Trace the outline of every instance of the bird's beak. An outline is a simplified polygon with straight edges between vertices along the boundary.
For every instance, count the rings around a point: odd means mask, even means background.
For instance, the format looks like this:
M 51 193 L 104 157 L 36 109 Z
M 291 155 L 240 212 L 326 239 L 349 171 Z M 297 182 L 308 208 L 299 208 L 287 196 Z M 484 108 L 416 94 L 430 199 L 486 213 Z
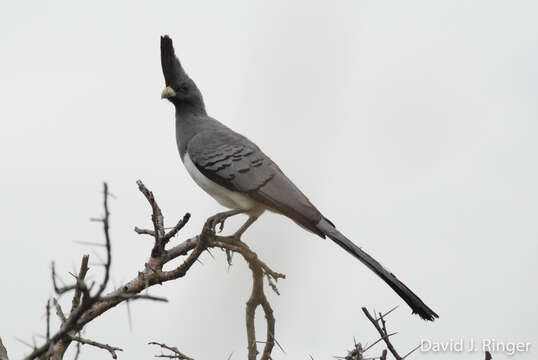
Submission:
M 163 99 L 173 97 L 176 95 L 175 91 L 169 86 L 168 86 L 162 91 L 161 95 L 161 99 Z

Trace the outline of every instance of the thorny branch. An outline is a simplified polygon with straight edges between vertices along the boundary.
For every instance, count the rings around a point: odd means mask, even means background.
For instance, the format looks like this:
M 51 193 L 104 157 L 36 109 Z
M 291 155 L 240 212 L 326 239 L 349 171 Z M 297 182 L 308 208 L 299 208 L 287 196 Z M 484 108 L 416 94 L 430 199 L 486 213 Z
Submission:
M 379 312 L 379 318 L 375 319 L 371 316 L 367 309 L 364 306 L 362 309 L 367 318 L 369 319 L 378 331 L 381 337 L 376 340 L 369 345 L 365 347 L 360 343 L 354 342 L 354 348 L 348 352 L 347 356 L 335 356 L 336 359 L 347 360 L 372 360 L 377 359 L 382 360 L 386 360 L 387 356 L 387 349 L 382 349 L 381 355 L 375 356 L 366 355 L 366 352 L 382 341 L 384 341 L 387 347 L 391 352 L 395 359 L 402 360 L 418 349 L 418 347 L 415 348 L 403 357 L 400 357 L 396 351 L 390 340 L 390 336 L 396 335 L 396 333 L 388 333 L 385 320 L 386 316 L 393 312 L 398 307 L 395 307 L 383 314 Z M 378 324 L 381 320 L 382 325 Z
M 384 313 L 378 313 L 380 317 L 374 318 L 366 308 L 362 307 L 363 312 L 370 322 L 374 325 L 380 336 L 376 341 L 365 347 L 360 343 L 354 342 L 354 346 L 352 350 L 350 350 L 346 356 L 334 356 L 334 358 L 341 360 L 387 360 L 388 349 L 396 360 L 401 360 L 406 359 L 413 353 L 420 348 L 420 344 L 411 350 L 404 356 L 400 356 L 391 342 L 390 337 L 398 333 L 388 333 L 386 325 L 386 317 L 397 308 L 397 306 Z M 387 348 L 382 350 L 381 355 L 372 356 L 365 353 L 383 340 Z M 491 354 L 486 350 L 485 355 L 485 360 L 492 360 Z M 313 360 L 312 356 L 309 357 Z
M 104 274 L 101 282 L 88 284 L 85 279 L 89 269 L 89 255 L 83 256 L 80 269 L 73 284 L 59 286 L 54 262 L 51 269 L 52 281 L 56 296 L 51 299 L 60 322 L 60 328 L 53 334 L 48 327 L 49 316 L 47 316 L 47 332 L 46 341 L 40 346 L 34 346 L 34 350 L 25 359 L 46 359 L 61 360 L 71 343 L 77 343 L 77 358 L 80 350 L 80 344 L 90 345 L 108 351 L 114 360 L 120 348 L 81 337 L 80 333 L 87 324 L 122 302 L 138 299 L 146 299 L 160 301 L 167 301 L 166 299 L 140 293 L 152 286 L 183 277 L 204 251 L 210 248 L 219 248 L 229 252 L 239 253 L 245 259 L 253 273 L 253 288 L 246 310 L 249 359 L 257 359 L 257 354 L 254 321 L 255 311 L 258 306 L 262 306 L 267 322 L 267 332 L 265 344 L 261 359 L 268 360 L 276 340 L 274 336 L 275 321 L 272 310 L 263 289 L 263 278 L 266 277 L 271 288 L 278 294 L 276 286 L 277 280 L 286 276 L 270 269 L 247 245 L 236 238 L 215 235 L 211 222 L 207 221 L 199 235 L 185 240 L 177 245 L 167 248 L 167 244 L 189 222 L 190 214 L 186 214 L 168 232 L 164 225 L 164 216 L 153 194 L 141 181 L 137 181 L 138 187 L 152 208 L 152 218 L 153 230 L 135 228 L 135 233 L 153 236 L 154 244 L 147 262 L 135 278 L 107 294 L 103 294 L 109 282 L 112 259 L 111 250 L 109 198 L 110 196 L 107 184 L 103 183 L 103 202 L 104 214 L 102 218 L 92 220 L 102 223 L 105 241 L 106 258 L 104 262 Z M 70 311 L 66 313 L 58 302 L 59 296 L 73 291 Z M 160 355 L 164 357 L 190 360 L 188 356 L 181 354 L 178 349 L 154 343 L 175 353 L 172 355 Z M 165 271 L 164 266 L 180 256 L 187 256 L 180 265 Z M 0 342 L 0 360 L 8 359 L 2 352 L 3 347 Z M 50 313 L 50 302 L 47 306 L 47 314 Z
M 275 320 L 272 309 L 264 293 L 263 280 L 265 275 L 272 289 L 278 294 L 278 290 L 275 283 L 278 279 L 285 278 L 285 275 L 271 270 L 245 243 L 234 237 L 219 236 L 215 235 L 214 229 L 210 229 L 207 222 L 201 235 L 196 240 L 204 239 L 205 249 L 212 248 L 220 248 L 228 252 L 240 253 L 250 267 L 253 277 L 253 289 L 246 308 L 246 321 L 248 345 L 248 360 L 255 360 L 258 354 L 254 323 L 256 307 L 261 306 L 265 314 L 267 325 L 267 330 L 265 346 L 260 360 L 268 360 L 275 343 Z M 168 234 L 158 227 L 164 224 L 162 213 L 151 191 L 146 188 L 142 182 L 138 180 L 139 189 L 145 196 L 152 208 L 152 220 L 155 230 L 151 230 L 135 228 L 136 232 L 140 234 L 149 234 L 155 238 L 155 245 L 152 251 L 152 258 L 147 266 L 157 272 L 161 271 L 170 254 L 176 252 L 174 248 L 166 250 L 165 245 L 185 224 L 191 215 L 187 214 Z M 199 247 L 203 252 L 203 247 Z
M 275 283 L 286 276 L 272 270 L 244 243 L 235 237 L 217 236 L 208 218 L 200 234 L 167 249 L 166 244 L 189 222 L 190 214 L 185 214 L 169 232 L 165 231 L 163 214 L 152 192 L 148 190 L 140 180 L 137 184 L 151 206 L 153 230 L 135 228 L 135 233 L 153 236 L 154 243 L 149 260 L 135 278 L 110 293 L 103 295 L 110 277 L 111 259 L 111 240 L 109 232 L 109 220 L 110 214 L 108 205 L 109 195 L 107 183 L 103 185 L 103 197 L 104 217 L 95 220 L 102 223 L 105 239 L 106 260 L 104 264 L 104 277 L 93 294 L 94 283 L 88 285 L 85 280 L 88 270 L 89 255 L 83 255 L 78 275 L 74 276 L 76 281 L 72 284 L 59 286 L 54 264 L 51 269 L 53 287 L 57 296 L 51 299 L 61 324 L 60 328 L 52 335 L 50 328 L 50 300 L 46 305 L 46 328 L 45 343 L 38 347 L 34 345 L 34 351 L 24 359 L 47 359 L 60 360 L 71 343 L 76 342 L 75 360 L 79 357 L 81 343 L 108 351 L 114 360 L 121 348 L 80 337 L 80 333 L 84 326 L 115 306 L 123 302 L 138 299 L 147 299 L 157 301 L 168 301 L 163 298 L 140 293 L 151 286 L 183 277 L 204 251 L 210 248 L 219 248 L 225 251 L 230 262 L 230 253 L 239 253 L 249 265 L 253 278 L 253 288 L 246 307 L 246 321 L 248 345 L 248 360 L 256 360 L 258 355 L 257 342 L 266 343 L 260 360 L 269 360 L 275 344 L 280 347 L 275 337 L 275 320 L 272 309 L 264 291 L 263 278 L 266 277 L 269 285 L 275 293 L 279 294 Z M 334 358 L 345 360 L 387 360 L 387 349 L 383 349 L 381 355 L 372 357 L 364 354 L 382 340 L 396 360 L 403 360 L 419 348 L 415 348 L 401 357 L 389 339 L 397 333 L 387 333 L 386 318 L 395 308 L 375 318 L 363 307 L 363 311 L 381 337 L 366 347 L 359 343 L 354 342 L 354 347 L 346 356 Z M 260 305 L 264 311 L 267 325 L 266 341 L 256 341 L 254 321 L 256 309 Z M 156 357 L 185 360 L 194 360 L 174 347 L 151 341 L 149 344 L 156 345 L 172 353 L 156 355 Z M 67 316 L 58 301 L 58 296 L 74 290 L 70 311 Z M 181 265 L 164 272 L 163 267 L 172 260 L 184 255 L 188 255 Z M 0 360 L 9 360 L 7 352 L 0 338 Z M 486 360 L 492 360 L 491 354 L 486 352 Z
M 269 283 L 273 290 L 278 294 L 275 284 L 271 281 L 277 281 L 281 278 L 285 278 L 284 274 L 278 273 L 273 271 L 262 261 L 257 256 L 246 244 L 237 239 L 230 237 L 216 237 L 209 245 L 213 247 L 219 247 L 225 250 L 240 253 L 248 264 L 252 272 L 253 280 L 253 286 L 251 296 L 247 302 L 246 313 L 246 321 L 248 345 L 248 360 L 256 360 L 258 353 L 255 332 L 255 312 L 257 307 L 261 306 L 265 314 L 267 326 L 265 346 L 260 360 L 267 360 L 271 358 L 271 353 L 276 341 L 275 336 L 275 320 L 271 306 L 264 292 L 263 279 L 265 275 L 269 279 Z
M 1 339 L 0 340 L 0 360 L 9 360 L 6 348 L 4 346 Z
M 62 321 L 60 329 L 53 335 L 47 338 L 47 341 L 42 345 L 35 348 L 33 352 L 26 357 L 27 360 L 43 357 L 53 359 L 62 359 L 64 354 L 71 342 L 71 336 L 82 329 L 83 325 L 79 321 L 94 305 L 98 303 L 104 290 L 108 284 L 111 261 L 111 247 L 109 231 L 109 215 L 110 215 L 108 203 L 109 197 L 108 185 L 104 182 L 103 187 L 103 205 L 105 213 L 101 219 L 97 219 L 103 224 L 103 229 L 105 236 L 105 246 L 107 254 L 104 277 L 97 290 L 92 296 L 91 291 L 93 284 L 89 286 L 84 282 L 84 278 L 88 270 L 88 255 L 84 256 L 81 263 L 81 269 L 77 277 L 74 285 L 65 286 L 60 288 L 56 285 L 56 276 L 54 265 L 52 267 L 52 279 L 55 291 L 58 296 L 75 289 L 75 294 L 72 302 L 74 306 L 68 317 L 66 317 L 59 304 L 55 302 L 57 313 Z
M 174 359 L 187 360 L 194 360 L 194 359 L 180 352 L 177 347 L 172 347 L 162 343 L 154 342 L 150 342 L 147 344 L 152 345 L 156 345 L 163 349 L 170 351 L 173 354 L 165 354 L 155 355 L 155 357 L 166 358 Z
M 388 334 L 386 327 L 386 323 L 384 317 L 390 313 L 394 310 L 394 308 L 388 312 L 384 315 L 380 313 L 378 314 L 380 315 L 378 319 L 374 319 L 374 318 L 365 307 L 362 307 L 362 310 L 366 316 L 374 326 L 379 333 L 382 339 L 385 343 L 389 351 L 391 352 L 395 359 L 400 360 L 404 359 L 398 353 L 392 344 L 389 338 L 391 334 Z M 382 325 L 378 324 L 381 320 Z M 415 348 L 414 351 L 419 348 Z
M 106 344 L 99 343 L 92 340 L 87 339 L 77 336 L 70 336 L 70 339 L 77 342 L 81 344 L 85 344 L 89 345 L 106 350 L 110 353 L 113 359 L 117 359 L 117 356 L 116 351 L 123 351 L 123 349 L 119 348 Z

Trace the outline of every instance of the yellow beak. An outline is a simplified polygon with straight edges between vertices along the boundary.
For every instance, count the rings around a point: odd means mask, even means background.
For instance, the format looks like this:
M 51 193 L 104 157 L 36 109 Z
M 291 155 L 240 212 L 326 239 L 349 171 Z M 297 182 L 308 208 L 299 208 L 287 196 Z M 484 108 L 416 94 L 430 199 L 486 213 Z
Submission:
M 173 97 L 176 95 L 175 91 L 169 86 L 168 86 L 162 91 L 161 95 L 161 99 L 163 99 Z

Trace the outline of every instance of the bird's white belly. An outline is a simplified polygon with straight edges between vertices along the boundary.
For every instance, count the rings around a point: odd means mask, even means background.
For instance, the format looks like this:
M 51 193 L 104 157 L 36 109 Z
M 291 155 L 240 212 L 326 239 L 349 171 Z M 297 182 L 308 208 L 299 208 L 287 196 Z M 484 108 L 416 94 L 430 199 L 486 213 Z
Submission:
M 195 182 L 207 193 L 223 206 L 233 209 L 244 210 L 250 213 L 256 213 L 257 216 L 264 210 L 261 204 L 244 194 L 230 190 L 214 182 L 201 173 L 191 159 L 187 151 L 183 158 L 183 162 L 188 172 Z

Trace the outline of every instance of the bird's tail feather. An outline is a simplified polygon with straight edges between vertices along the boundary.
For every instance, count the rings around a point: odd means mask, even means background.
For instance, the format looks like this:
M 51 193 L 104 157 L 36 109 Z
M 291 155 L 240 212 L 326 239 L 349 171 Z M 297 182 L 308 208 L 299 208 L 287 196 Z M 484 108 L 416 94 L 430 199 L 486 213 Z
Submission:
M 425 304 L 421 299 L 393 274 L 382 266 L 381 264 L 338 231 L 328 220 L 322 219 L 317 226 L 317 228 L 341 247 L 363 263 L 381 278 L 411 307 L 413 313 L 417 314 L 423 319 L 431 321 L 439 317 L 436 313 Z

